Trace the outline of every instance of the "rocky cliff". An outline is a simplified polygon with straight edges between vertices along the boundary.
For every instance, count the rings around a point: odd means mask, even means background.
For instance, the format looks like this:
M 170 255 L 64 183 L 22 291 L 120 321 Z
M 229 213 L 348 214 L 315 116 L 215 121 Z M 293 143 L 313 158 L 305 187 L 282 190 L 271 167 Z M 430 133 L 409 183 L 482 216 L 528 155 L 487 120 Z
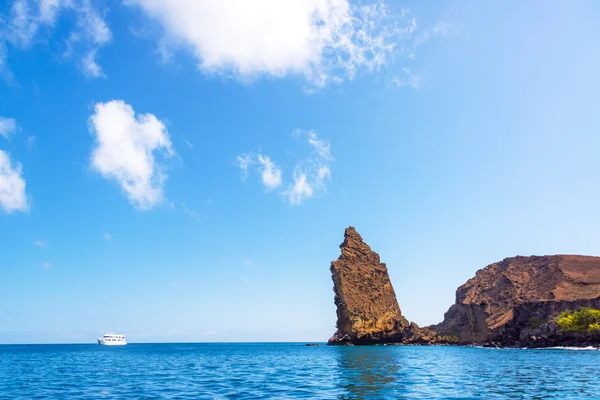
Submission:
M 508 258 L 477 271 L 475 276 L 457 289 L 455 302 L 445 314 L 443 322 L 437 325 L 421 328 L 407 320 L 402 314 L 385 264 L 380 262 L 380 257 L 363 240 L 352 226 L 345 230 L 340 257 L 331 263 L 331 269 L 337 309 L 337 330 L 328 344 L 410 344 L 484 344 L 504 346 L 515 346 L 600 345 L 600 330 L 596 328 L 585 331 L 559 329 L 554 317 L 567 310 L 577 310 L 584 307 L 600 310 L 600 257 L 569 255 L 518 257 Z
M 552 319 L 562 311 L 586 307 L 600 308 L 600 257 L 594 257 L 569 255 L 514 257 L 492 264 L 477 272 L 476 276 L 457 289 L 455 303 L 445 315 L 442 323 L 431 328 L 440 334 L 457 337 L 461 343 L 493 343 L 501 345 L 549 345 L 582 344 L 589 340 L 585 335 L 566 335 L 558 331 Z
M 329 341 L 329 344 L 369 344 L 391 342 L 401 342 L 405 336 L 404 332 L 411 324 L 403 317 L 397 302 L 396 296 L 389 277 L 386 265 L 380 262 L 380 256 L 365 243 L 360 235 L 352 226 L 345 230 L 344 241 L 340 246 L 341 254 L 337 261 L 333 261 L 330 268 L 334 285 L 335 301 L 337 308 L 337 331 Z

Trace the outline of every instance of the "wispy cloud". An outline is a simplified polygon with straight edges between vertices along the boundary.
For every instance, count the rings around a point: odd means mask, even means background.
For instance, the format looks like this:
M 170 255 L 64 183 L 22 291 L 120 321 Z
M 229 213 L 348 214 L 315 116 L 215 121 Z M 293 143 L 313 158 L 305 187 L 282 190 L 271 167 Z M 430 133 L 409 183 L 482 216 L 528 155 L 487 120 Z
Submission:
M 39 240 L 34 242 L 35 245 L 41 248 L 45 248 L 49 246 L 49 243 L 47 241 L 43 240 Z
M 96 3 L 90 0 L 14 0 L 4 19 L 3 23 L 0 27 L 0 70 L 7 79 L 11 79 L 12 75 L 8 69 L 6 59 L 8 54 L 7 45 L 14 49 L 27 50 L 38 42 L 49 41 L 48 39 L 56 29 L 57 22 L 60 16 L 64 15 L 71 26 L 67 27 L 68 37 L 61 45 L 65 47 L 64 56 L 68 58 L 76 57 L 83 73 L 91 77 L 105 76 L 97 62 L 97 54 L 100 48 L 110 42 L 112 38 L 111 32 L 104 18 L 106 11 L 96 7 Z
M 419 86 L 419 80 L 418 76 L 412 74 L 411 70 L 408 68 L 403 68 L 401 74 L 395 75 L 392 76 L 391 81 L 392 84 L 397 87 L 410 87 L 416 90 Z
M 50 262 L 48 261 L 44 261 L 42 265 L 42 269 L 48 270 L 52 268 L 52 266 Z
M 81 68 L 85 75 L 89 77 L 94 78 L 106 77 L 102 69 L 96 60 L 97 56 L 96 53 L 98 51 L 94 50 L 87 53 L 81 60 Z
M 9 140 L 10 136 L 16 132 L 17 130 L 17 124 L 15 120 L 16 119 L 1 117 L 0 115 L 0 136 L 2 136 L 6 139 Z
M 103 239 L 106 241 L 111 241 L 112 239 L 112 235 L 110 233 L 106 232 L 105 234 L 104 232 Z
M 202 220 L 201 219 L 198 213 L 193 209 L 189 207 L 188 206 L 184 201 L 183 203 L 182 201 L 181 206 L 185 214 L 189 216 L 193 219 L 198 221 Z
M 0 150 L 0 207 L 7 213 L 11 213 L 17 211 L 29 211 L 29 203 L 26 192 L 26 182 L 23 176 L 21 164 L 17 162 L 13 164 L 8 153 Z
M 36 140 L 35 136 L 28 136 L 26 140 L 26 145 L 28 149 L 28 150 L 32 150 L 35 146 L 36 142 Z
M 92 168 L 99 172 L 103 177 L 117 182 L 131 203 L 143 211 L 151 208 L 163 201 L 163 189 L 167 176 L 165 170 L 167 165 L 160 161 L 170 158 L 174 153 L 168 132 L 165 125 L 152 114 L 142 114 L 136 116 L 132 107 L 121 100 L 115 100 L 105 103 L 97 103 L 94 108 L 94 112 L 90 119 L 90 129 L 96 141 L 91 157 Z
M 194 147 L 194 146 L 190 141 L 186 140 L 184 141 L 187 146 L 191 149 L 195 148 Z
M 241 281 L 246 282 L 251 278 L 257 275 L 265 274 L 264 273 L 263 269 L 256 265 L 252 260 L 248 259 L 242 259 L 243 270 L 238 275 Z
M 242 180 L 246 180 L 248 176 L 248 171 L 249 167 L 253 165 L 255 163 L 253 154 L 251 153 L 242 153 L 236 157 L 234 164 L 235 165 L 240 168 L 242 175 Z
M 293 132 L 293 137 L 299 138 L 303 136 L 307 136 L 308 142 L 314 149 L 321 158 L 325 160 L 332 160 L 330 143 L 319 138 L 318 137 L 315 131 L 311 130 L 305 131 L 307 130 L 297 129 Z
M 437 36 L 444 37 L 448 35 L 452 29 L 452 26 L 446 21 L 438 21 L 432 28 L 426 29 L 421 33 L 417 34 L 414 38 L 404 49 L 404 53 L 410 58 L 414 59 L 418 48 L 433 38 Z
M 251 152 L 247 153 L 243 153 L 237 156 L 234 164 L 241 170 L 243 182 L 247 179 L 250 167 L 255 166 L 260 175 L 262 183 L 268 191 L 269 191 L 277 187 L 281 184 L 282 176 L 281 168 L 274 163 L 269 156 L 262 154 L 258 154 L 256 155 Z

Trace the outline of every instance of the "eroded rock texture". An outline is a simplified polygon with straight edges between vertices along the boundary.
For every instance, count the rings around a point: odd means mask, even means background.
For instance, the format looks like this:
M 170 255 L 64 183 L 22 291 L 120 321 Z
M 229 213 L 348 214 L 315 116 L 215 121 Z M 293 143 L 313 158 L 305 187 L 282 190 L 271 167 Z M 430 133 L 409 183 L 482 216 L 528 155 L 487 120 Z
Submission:
M 411 325 L 402 315 L 388 273 L 386 265 L 380 262 L 380 256 L 371 249 L 352 226 L 345 230 L 344 241 L 340 246 L 341 254 L 337 261 L 333 261 L 330 268 L 334 285 L 335 301 L 337 308 L 337 331 L 329 341 L 329 344 L 369 344 L 393 342 L 402 342 L 409 333 L 404 331 Z M 419 330 L 415 325 L 413 329 Z
M 565 341 L 579 340 L 583 343 L 590 338 L 583 337 L 575 338 L 560 334 L 551 320 L 562 311 L 582 307 L 600 308 L 600 257 L 569 255 L 514 257 L 492 264 L 477 272 L 476 276 L 457 289 L 455 303 L 445 315 L 442 323 L 431 328 L 441 335 L 449 335 L 457 337 L 461 343 L 478 343 L 495 342 L 501 345 L 566 345 Z

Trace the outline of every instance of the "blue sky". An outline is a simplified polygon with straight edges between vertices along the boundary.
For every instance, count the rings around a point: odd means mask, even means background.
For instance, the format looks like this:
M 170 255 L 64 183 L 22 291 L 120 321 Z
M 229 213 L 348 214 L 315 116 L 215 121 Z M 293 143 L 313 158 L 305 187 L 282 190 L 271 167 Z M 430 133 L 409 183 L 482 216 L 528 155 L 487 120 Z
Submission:
M 131 341 L 326 341 L 336 328 L 329 262 L 337 258 L 344 228 L 353 224 L 388 266 L 401 308 L 407 317 L 422 325 L 438 322 L 453 301 L 456 288 L 489 263 L 514 255 L 569 253 L 600 255 L 598 199 L 600 104 L 600 6 L 595 2 L 391 2 L 383 3 L 312 0 L 203 2 L 21 0 L 3 2 L 0 14 L 0 343 L 90 342 L 106 331 L 124 332 Z

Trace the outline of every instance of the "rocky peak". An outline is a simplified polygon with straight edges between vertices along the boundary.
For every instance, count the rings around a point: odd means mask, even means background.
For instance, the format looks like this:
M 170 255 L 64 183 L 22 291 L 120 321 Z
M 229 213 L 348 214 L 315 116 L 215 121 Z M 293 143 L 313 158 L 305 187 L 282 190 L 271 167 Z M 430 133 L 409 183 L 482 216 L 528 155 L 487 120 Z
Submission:
M 372 251 L 369 245 L 364 242 L 361 236 L 354 227 L 350 226 L 345 229 L 343 243 L 339 246 L 341 250 L 341 255 L 338 260 L 352 261 L 356 262 L 363 261 L 379 264 L 380 262 L 380 258 L 378 254 Z
M 380 256 L 368 246 L 354 227 L 348 227 L 344 234 L 344 241 L 340 246 L 341 254 L 338 260 L 332 262 L 330 268 L 334 285 L 335 301 L 337 308 L 337 331 L 328 343 L 333 344 L 346 343 L 363 344 L 389 342 L 400 342 L 403 337 L 404 331 L 409 325 L 407 320 L 402 316 L 388 273 L 386 265 L 380 262 Z

